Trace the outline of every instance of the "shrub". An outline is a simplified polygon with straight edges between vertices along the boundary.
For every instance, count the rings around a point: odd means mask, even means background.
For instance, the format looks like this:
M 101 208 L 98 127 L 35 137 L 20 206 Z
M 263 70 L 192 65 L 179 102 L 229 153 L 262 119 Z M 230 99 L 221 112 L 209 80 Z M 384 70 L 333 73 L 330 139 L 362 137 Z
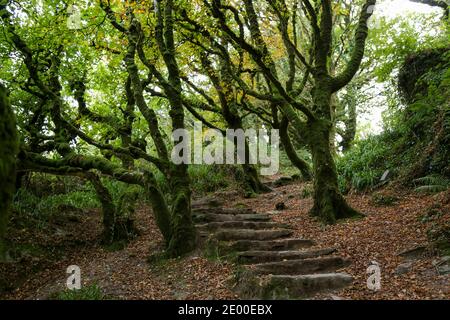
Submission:
M 301 199 L 306 199 L 312 197 L 314 193 L 313 186 L 309 184 L 307 185 L 305 185 L 301 192 Z
M 381 176 L 385 170 L 389 169 L 403 185 L 420 184 L 417 191 L 424 192 L 435 192 L 442 191 L 448 188 L 448 183 L 436 183 L 436 174 L 450 178 L 450 166 L 448 160 L 450 156 L 450 110 L 448 103 L 450 96 L 450 49 L 446 48 L 428 50 L 411 55 L 406 61 L 400 71 L 399 80 L 400 92 L 406 105 L 396 105 L 384 119 L 389 128 L 385 132 L 377 136 L 373 136 L 356 143 L 353 149 L 338 161 L 338 172 L 340 176 L 340 186 L 343 192 L 347 192 L 351 189 L 362 191 L 377 185 Z M 427 175 L 428 181 L 416 179 Z
M 430 175 L 422 178 L 416 179 L 415 178 L 414 183 L 417 187 L 418 186 L 415 190 L 416 192 L 430 194 L 434 194 L 439 193 L 445 191 L 450 188 L 450 180 L 442 176 L 438 175 L 434 174 L 436 175 Z
M 228 187 L 234 183 L 239 179 L 239 172 L 240 168 L 216 165 L 208 166 L 210 165 L 192 165 L 189 169 L 192 185 L 192 189 L 195 193 L 200 194 L 205 194 L 214 192 Z
M 17 215 L 23 217 L 30 216 L 41 221 L 45 221 L 53 215 L 60 213 L 60 208 L 71 208 L 75 210 L 82 210 L 98 208 L 100 205 L 93 190 L 76 191 L 65 194 L 58 194 L 45 197 L 39 197 L 25 189 L 20 189 L 16 194 L 14 199 L 13 208 Z
M 353 149 L 337 160 L 337 168 L 340 179 L 340 187 L 342 192 L 346 193 L 352 189 L 359 191 L 364 191 L 378 184 L 382 175 L 387 169 L 391 169 L 389 156 L 392 150 L 386 140 L 389 140 L 389 135 L 386 134 L 378 136 L 372 136 L 356 143 Z
M 75 301 L 84 300 L 104 300 L 105 298 L 102 291 L 100 287 L 96 285 L 92 285 L 90 286 L 84 287 L 79 290 L 66 290 L 55 294 L 52 298 L 55 300 L 77 300 Z

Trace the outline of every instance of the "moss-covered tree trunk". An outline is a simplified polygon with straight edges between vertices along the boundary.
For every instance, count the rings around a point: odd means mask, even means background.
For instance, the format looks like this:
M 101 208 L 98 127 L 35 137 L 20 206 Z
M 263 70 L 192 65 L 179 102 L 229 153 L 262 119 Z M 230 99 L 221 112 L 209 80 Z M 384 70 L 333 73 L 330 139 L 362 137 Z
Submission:
M 245 144 L 245 163 L 241 165 L 242 167 L 244 177 L 243 182 L 243 186 L 245 193 L 245 197 L 251 197 L 252 195 L 270 191 L 270 189 L 261 182 L 258 172 L 255 166 L 251 164 L 251 159 L 249 142 L 246 139 Z M 236 130 L 243 130 L 243 126 L 241 118 L 236 114 L 228 114 L 229 110 L 224 110 L 224 115 L 228 125 L 231 129 Z M 237 140 L 233 141 L 235 145 L 235 151 L 241 146 L 238 146 Z
M 89 181 L 92 183 L 96 192 L 98 200 L 100 201 L 102 208 L 103 233 L 102 237 L 104 243 L 109 244 L 115 241 L 115 236 L 116 212 L 116 208 L 114 204 L 113 199 L 109 191 L 102 183 L 100 179 L 97 175 L 93 173 L 89 173 L 88 176 Z
M 333 224 L 339 219 L 361 216 L 361 214 L 349 206 L 339 189 L 338 178 L 337 171 L 333 155 L 334 151 L 331 146 L 330 141 L 330 136 L 334 133 L 331 112 L 331 90 L 326 89 L 328 86 L 326 81 L 322 82 L 318 81 L 313 92 L 313 97 L 316 110 L 322 114 L 320 118 L 308 121 L 308 126 L 310 145 L 313 160 L 314 176 L 314 205 L 311 214 L 318 217 L 323 221 L 327 223 Z
M 190 179 L 188 171 L 188 166 L 184 164 L 177 165 L 170 163 L 167 173 L 172 196 L 171 209 L 171 229 L 172 235 L 167 250 L 167 254 L 171 257 L 175 257 L 184 255 L 194 250 L 196 246 L 196 232 L 192 218 L 191 211 L 191 194 Z M 158 20 L 156 30 L 156 37 L 159 49 L 163 57 L 168 73 L 167 82 L 169 83 L 164 85 L 164 89 L 170 104 L 170 110 L 169 114 L 172 121 L 172 130 L 185 129 L 185 117 L 183 105 L 181 79 L 180 72 L 176 58 L 176 50 L 174 34 L 174 10 L 175 2 L 172 0 L 167 0 L 164 4 L 164 15 L 161 15 L 161 3 L 157 3 L 156 8 Z
M 366 0 L 362 7 L 360 16 L 352 42 L 349 46 L 349 59 L 340 73 L 334 76 L 330 73 L 330 64 L 334 55 L 333 36 L 333 26 L 335 22 L 333 10 L 333 0 L 324 0 L 318 1 L 313 4 L 309 1 L 302 2 L 311 22 L 311 47 L 306 50 L 291 43 L 289 27 L 289 17 L 286 6 L 276 1 L 269 1 L 271 8 L 278 18 L 278 29 L 285 45 L 289 57 L 290 75 L 287 86 L 283 85 L 284 79 L 280 78 L 276 63 L 263 34 L 260 29 L 261 23 L 260 7 L 254 7 L 254 0 L 243 0 L 243 9 L 234 8 L 229 3 L 226 7 L 219 1 L 211 1 L 210 11 L 222 30 L 229 36 L 232 43 L 250 55 L 253 61 L 263 75 L 272 95 L 267 96 L 267 90 L 261 97 L 260 92 L 254 92 L 249 94 L 277 104 L 280 110 L 289 120 L 300 136 L 307 134 L 308 144 L 313 155 L 315 182 L 315 204 L 313 213 L 326 221 L 333 223 L 338 218 L 359 214 L 347 205 L 338 188 L 338 180 L 332 152 L 334 148 L 330 147 L 331 133 L 333 129 L 333 111 L 331 107 L 331 97 L 350 82 L 359 70 L 364 54 L 366 42 L 368 35 L 368 21 L 374 10 L 369 10 L 376 5 L 376 0 Z M 311 93 L 313 100 L 313 105 L 309 106 L 302 103 L 291 89 L 295 81 L 295 73 L 296 65 L 294 57 L 308 69 L 305 79 L 308 83 L 309 74 L 314 78 L 314 87 Z M 241 26 L 238 34 L 235 27 L 230 25 L 227 13 L 230 6 L 235 16 L 233 23 L 237 22 Z M 252 39 L 251 44 L 246 41 L 245 31 L 246 27 Z M 297 111 L 301 112 L 307 119 L 307 127 L 305 132 L 305 124 Z M 302 52 L 310 54 L 310 63 Z M 245 15 L 242 20 L 240 12 L 245 10 Z
M 206 70 L 209 70 L 210 77 L 214 84 L 219 95 L 222 114 L 227 124 L 229 129 L 238 130 L 244 130 L 243 122 L 239 112 L 239 107 L 236 98 L 235 88 L 233 88 L 233 84 L 234 80 L 231 74 L 233 72 L 223 58 L 219 58 L 220 64 L 219 77 L 215 76 L 212 71 L 211 62 L 204 62 L 204 66 Z M 262 183 L 255 166 L 251 164 L 250 157 L 250 150 L 249 143 L 246 139 L 245 144 L 245 162 L 242 166 L 244 178 L 243 181 L 243 185 L 246 197 L 253 196 L 251 195 L 270 191 L 270 189 Z M 239 148 L 237 141 L 233 141 L 236 150 Z
M 13 112 L 7 96 L 6 90 L 0 83 L 0 261 L 6 260 L 7 256 L 7 248 L 5 242 L 5 238 L 9 215 L 13 197 L 15 191 L 16 173 L 16 156 L 18 152 L 18 143 L 15 116 Z
M 171 164 L 167 147 L 160 130 L 157 116 L 154 110 L 148 106 L 143 94 L 144 88 L 139 76 L 139 70 L 135 60 L 136 52 L 150 70 L 154 68 L 147 60 L 144 53 L 139 50 L 139 40 L 143 35 L 139 22 L 133 19 L 128 33 L 129 45 L 125 60 L 134 92 L 133 93 L 136 104 L 146 120 L 159 157 L 165 164 L 162 172 L 166 177 L 170 191 L 170 209 L 164 196 L 159 190 L 152 176 L 147 174 L 147 180 L 149 187 L 148 191 L 157 224 L 163 235 L 167 246 L 166 254 L 170 257 L 177 257 L 186 254 L 195 249 L 196 243 L 196 232 L 191 215 L 191 191 L 187 165 L 177 165 Z M 172 130 L 184 129 L 184 111 L 183 106 L 181 80 L 176 59 L 173 29 L 173 1 L 169 0 L 163 3 L 159 1 L 155 2 L 155 11 L 157 19 L 157 25 L 155 31 L 155 36 L 157 44 L 166 66 L 168 75 L 167 79 L 159 79 L 160 84 L 164 91 L 170 104 L 170 110 L 169 114 L 172 121 Z
M 168 246 L 172 237 L 172 231 L 170 215 L 169 206 L 168 208 L 167 202 L 164 196 L 158 187 L 152 176 L 150 174 L 146 174 L 146 184 L 147 182 L 146 191 L 148 196 L 151 204 L 156 223 L 158 227 L 161 232 L 166 244 L 166 248 Z
M 172 180 L 171 184 L 172 194 L 172 204 L 170 216 L 171 220 L 171 238 L 167 250 L 168 255 L 172 257 L 178 257 L 190 252 L 196 248 L 196 231 L 192 220 L 191 205 L 191 198 L 190 179 L 187 170 L 187 166 L 183 165 L 176 166 L 172 164 Z
M 357 124 L 357 120 L 356 103 L 352 103 L 350 102 L 346 109 L 347 114 L 344 120 L 345 128 L 341 136 L 342 140 L 340 144 L 344 153 L 349 151 L 353 144 L 356 137 Z
M 250 197 L 255 194 L 259 194 L 264 192 L 268 192 L 270 189 L 262 183 L 257 170 L 256 167 L 250 164 L 243 164 L 242 167 L 244 175 L 244 181 L 245 197 Z
M 312 180 L 312 174 L 311 169 L 307 162 L 300 158 L 297 153 L 295 149 L 289 136 L 289 121 L 287 117 L 283 117 L 282 121 L 281 121 L 279 130 L 281 143 L 289 159 L 294 166 L 300 171 L 302 175 L 304 180 L 308 181 Z
M 244 177 L 244 188 L 247 198 L 253 194 L 257 194 L 269 191 L 268 187 L 265 186 L 261 181 L 257 170 L 255 166 L 251 164 L 250 149 L 249 142 L 245 141 L 245 162 L 242 166 Z M 227 108 L 223 107 L 223 113 L 229 127 L 234 130 L 239 130 L 243 128 L 242 120 L 237 113 L 237 110 L 233 111 Z M 237 141 L 233 141 L 235 145 L 235 149 L 237 150 L 239 146 L 238 147 Z
M 136 103 L 132 87 L 131 79 L 132 78 L 128 77 L 125 87 L 126 91 L 127 104 L 125 110 L 122 111 L 125 120 L 122 128 L 121 129 L 121 140 L 123 148 L 127 148 L 131 146 L 132 142 L 133 124 L 135 120 L 134 108 Z M 127 156 L 122 156 L 121 158 L 124 168 L 129 169 L 134 169 L 134 158 Z

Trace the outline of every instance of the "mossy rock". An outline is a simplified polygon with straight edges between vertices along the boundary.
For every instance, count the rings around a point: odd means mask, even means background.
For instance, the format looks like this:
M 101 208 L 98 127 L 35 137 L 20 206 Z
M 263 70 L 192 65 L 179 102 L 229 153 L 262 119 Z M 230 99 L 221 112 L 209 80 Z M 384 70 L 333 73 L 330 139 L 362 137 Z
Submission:
M 385 194 L 381 193 L 377 193 L 373 195 L 371 199 L 371 203 L 376 206 L 391 206 L 396 204 L 400 199 L 397 197 L 393 195 Z

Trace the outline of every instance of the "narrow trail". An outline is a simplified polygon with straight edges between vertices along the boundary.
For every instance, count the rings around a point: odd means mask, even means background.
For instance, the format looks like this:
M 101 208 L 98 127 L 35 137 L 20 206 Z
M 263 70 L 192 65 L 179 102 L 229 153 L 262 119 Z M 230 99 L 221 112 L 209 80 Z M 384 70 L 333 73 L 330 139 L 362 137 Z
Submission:
M 237 288 L 241 298 L 284 299 L 300 299 L 307 298 L 320 292 L 328 292 L 344 288 L 352 283 L 353 277 L 345 273 L 338 273 L 337 270 L 349 265 L 350 261 L 337 255 L 336 248 L 310 249 L 317 244 L 311 239 L 292 238 L 293 233 L 291 225 L 273 222 L 270 214 L 259 214 L 251 209 L 225 209 L 215 200 L 196 202 L 193 207 L 194 220 L 202 238 L 206 239 L 207 246 L 216 248 L 218 254 L 230 257 L 241 266 L 237 280 Z
M 402 260 L 397 253 L 414 246 L 427 245 L 427 232 L 434 222 L 422 223 L 422 217 L 439 203 L 443 212 L 449 212 L 450 204 L 439 197 L 425 196 L 396 192 L 397 203 L 387 206 L 374 206 L 369 195 L 352 195 L 347 198 L 352 206 L 368 215 L 364 220 L 345 221 L 333 226 L 324 226 L 307 214 L 313 202 L 305 191 L 311 186 L 293 183 L 274 188 L 274 192 L 246 200 L 236 191 L 221 192 L 193 201 L 193 215 L 200 237 L 200 249 L 184 259 L 149 261 L 149 257 L 157 257 L 163 248 L 162 238 L 149 208 L 143 205 L 136 213 L 135 221 L 140 235 L 121 251 L 109 251 L 97 242 L 102 231 L 101 216 L 98 210 L 83 213 L 77 221 L 58 226 L 60 235 L 54 240 L 53 231 L 49 229 L 31 237 L 19 230 L 15 240 L 23 244 L 39 244 L 52 249 L 56 244 L 64 250 L 64 255 L 54 257 L 53 251 L 39 256 L 24 256 L 19 263 L 5 267 L 12 273 L 22 270 L 23 280 L 15 291 L 0 294 L 1 299 L 46 299 L 65 289 L 67 267 L 74 264 L 81 267 L 83 286 L 98 284 L 107 298 L 136 300 L 143 299 L 186 299 L 191 300 L 248 298 L 293 299 L 449 299 L 449 275 L 438 275 L 433 264 L 437 257 L 425 255 L 411 262 Z M 368 291 L 366 270 L 369 263 L 375 260 L 382 266 L 382 290 L 377 292 Z M 398 266 L 407 262 L 410 268 L 402 274 L 397 273 Z M 79 234 L 83 235 L 82 245 L 69 245 Z M 285 203 L 285 210 L 275 211 L 276 203 Z M 33 268 L 36 258 L 42 267 Z

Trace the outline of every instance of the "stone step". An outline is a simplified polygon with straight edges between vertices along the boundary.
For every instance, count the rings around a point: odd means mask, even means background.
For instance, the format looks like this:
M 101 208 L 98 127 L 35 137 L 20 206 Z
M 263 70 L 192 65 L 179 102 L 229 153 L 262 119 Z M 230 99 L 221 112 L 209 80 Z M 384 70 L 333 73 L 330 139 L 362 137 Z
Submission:
M 227 221 L 225 222 L 213 222 L 202 224 L 196 226 L 198 230 L 202 232 L 205 231 L 215 231 L 219 229 L 249 229 L 258 230 L 275 229 L 279 228 L 290 229 L 290 225 L 272 222 L 262 222 L 240 221 Z
M 250 240 L 261 241 L 268 240 L 272 240 L 284 238 L 291 236 L 293 232 L 290 230 L 285 229 L 263 230 L 241 229 L 232 229 L 224 230 L 220 229 L 214 233 L 214 238 L 220 241 Z
M 256 274 L 277 275 L 301 275 L 317 273 L 329 273 L 345 267 L 349 265 L 349 261 L 342 258 L 343 257 L 325 257 L 305 259 L 285 261 L 280 262 L 266 263 L 249 266 Z
M 332 256 L 337 250 L 333 248 L 319 249 L 309 249 L 316 244 L 312 240 L 287 238 L 294 234 L 289 225 L 272 222 L 270 214 L 259 214 L 250 208 L 223 208 L 217 199 L 210 199 L 195 202 L 193 206 L 193 218 L 200 236 L 205 243 L 213 248 L 217 254 L 234 258 L 237 253 L 237 261 L 245 266 L 237 273 L 235 289 L 239 291 L 242 298 L 257 299 L 300 299 L 310 297 L 317 293 L 341 289 L 351 284 L 353 279 L 350 275 L 343 273 L 332 273 L 349 265 L 349 261 L 337 256 Z
M 193 200 L 191 204 L 191 208 L 194 210 L 200 208 L 216 208 L 221 207 L 224 203 L 225 202 L 221 199 L 213 198 L 206 198 L 208 199 Z
M 213 214 L 234 215 L 242 215 L 257 214 L 257 212 L 249 208 L 194 208 L 192 211 L 194 216 L 195 215 Z
M 315 274 L 291 276 L 287 275 L 283 275 L 269 276 L 266 280 L 262 282 L 260 290 L 261 294 L 260 298 L 269 300 L 284 299 L 302 299 L 318 293 L 323 292 L 342 289 L 350 285 L 353 281 L 353 277 L 345 273 L 331 273 L 329 274 Z
M 299 239 L 281 239 L 283 240 L 263 241 L 258 241 L 244 240 L 233 242 L 229 247 L 230 250 L 236 251 L 240 252 L 253 250 L 258 251 L 277 251 L 296 250 L 301 249 L 308 248 L 315 245 L 315 242 L 311 240 Z
M 329 255 L 336 252 L 336 248 L 328 248 L 324 249 L 305 251 L 294 250 L 288 251 L 248 251 L 239 253 L 237 258 L 239 263 L 246 264 L 256 264 L 272 262 L 278 262 L 290 260 L 296 260 L 312 258 Z
M 266 222 L 270 221 L 270 217 L 266 214 L 241 214 L 237 215 L 227 214 L 215 214 L 208 213 L 204 214 L 194 214 L 193 219 L 195 223 L 221 222 L 240 221 Z

